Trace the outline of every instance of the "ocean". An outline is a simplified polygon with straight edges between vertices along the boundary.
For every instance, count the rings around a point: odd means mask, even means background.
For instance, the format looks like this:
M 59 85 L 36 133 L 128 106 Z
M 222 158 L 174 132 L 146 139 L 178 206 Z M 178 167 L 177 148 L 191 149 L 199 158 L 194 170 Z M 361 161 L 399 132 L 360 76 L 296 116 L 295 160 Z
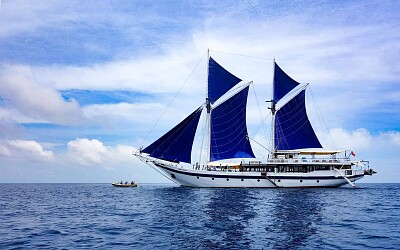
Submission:
M 166 185 L 140 185 L 136 188 L 116 188 L 108 184 L 0 184 L 0 249 L 80 249 L 84 248 L 113 249 L 373 249 L 400 249 L 400 184 L 358 184 L 358 188 L 351 187 L 327 189 L 314 188 L 304 189 L 261 189 L 245 188 L 241 189 L 189 188 Z

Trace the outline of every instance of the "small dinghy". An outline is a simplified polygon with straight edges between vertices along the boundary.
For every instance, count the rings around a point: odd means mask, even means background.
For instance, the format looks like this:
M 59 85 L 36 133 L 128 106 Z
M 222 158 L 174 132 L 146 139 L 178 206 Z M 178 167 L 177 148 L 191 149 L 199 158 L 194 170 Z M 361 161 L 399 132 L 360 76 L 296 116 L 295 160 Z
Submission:
M 133 182 L 129 183 L 122 183 L 118 182 L 120 183 L 113 183 L 111 184 L 115 187 L 137 187 L 137 184 Z

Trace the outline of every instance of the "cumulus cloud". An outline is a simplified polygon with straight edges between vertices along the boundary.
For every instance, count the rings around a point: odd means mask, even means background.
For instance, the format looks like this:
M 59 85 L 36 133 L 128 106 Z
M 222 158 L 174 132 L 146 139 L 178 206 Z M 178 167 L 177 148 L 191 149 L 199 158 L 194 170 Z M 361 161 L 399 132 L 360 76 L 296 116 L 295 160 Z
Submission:
M 381 132 L 377 134 L 371 134 L 371 132 L 364 128 L 360 128 L 352 131 L 340 128 L 329 129 L 329 133 L 323 135 L 333 141 L 333 143 L 327 142 L 331 150 L 331 148 L 351 150 L 370 151 L 378 151 L 382 149 L 389 151 L 389 149 L 395 149 L 400 147 L 400 131 L 391 131 Z
M 83 115 L 79 105 L 75 100 L 69 101 L 64 101 L 59 92 L 50 87 L 43 87 L 37 82 L 31 71 L 30 67 L 18 65 L 0 65 L 0 97 L 4 99 L 5 111 L 0 112 L 3 115 L 12 117 L 3 117 L 3 119 L 12 119 L 21 122 L 30 122 L 34 121 L 41 122 L 47 122 L 59 124 L 77 124 L 81 123 L 83 119 Z
M 100 141 L 96 139 L 78 138 L 74 140 L 67 143 L 68 152 L 67 153 L 67 161 L 74 162 L 84 166 L 93 166 L 102 167 L 108 169 L 112 169 L 118 166 L 118 164 L 122 164 L 133 161 L 131 155 L 134 149 L 133 147 L 125 145 L 118 145 L 114 147 L 106 146 Z
M 372 136 L 368 130 L 364 128 L 360 128 L 356 130 L 352 131 L 348 131 L 341 128 L 335 128 L 330 130 L 330 136 L 333 138 L 334 142 L 338 148 L 343 149 L 355 149 L 353 150 L 362 149 L 366 149 L 370 147 L 373 141 L 373 137 Z
M 54 159 L 54 153 L 50 150 L 45 150 L 41 144 L 35 141 L 31 140 L 5 140 L 0 142 L 0 156 L 20 159 L 24 159 L 29 161 L 29 159 L 40 160 L 50 160 Z
M 68 142 L 67 147 L 68 145 L 68 151 L 71 156 L 78 162 L 83 165 L 89 165 L 92 163 L 100 163 L 103 161 L 105 154 L 107 150 L 103 144 L 99 141 L 95 139 L 91 140 L 87 139 L 81 139 L 79 138 L 75 140 Z

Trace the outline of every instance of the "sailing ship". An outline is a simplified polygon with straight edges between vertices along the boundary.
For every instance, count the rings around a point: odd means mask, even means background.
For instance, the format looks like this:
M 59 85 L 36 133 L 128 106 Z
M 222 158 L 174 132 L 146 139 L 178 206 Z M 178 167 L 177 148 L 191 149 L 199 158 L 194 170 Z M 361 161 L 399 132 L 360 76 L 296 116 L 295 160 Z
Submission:
M 305 94 L 308 84 L 301 84 L 293 79 L 280 68 L 274 58 L 273 63 L 273 97 L 269 108 L 272 120 L 271 145 L 267 160 L 260 160 L 256 158 L 251 145 L 246 123 L 246 110 L 249 87 L 252 82 L 245 83 L 239 78 L 224 68 L 207 54 L 208 64 L 207 94 L 204 103 L 177 125 L 148 146 L 134 152 L 135 156 L 178 185 L 193 187 L 253 187 L 266 188 L 289 187 L 338 187 L 348 184 L 355 188 L 355 181 L 375 173 L 369 166 L 369 162 L 352 160 L 353 151 L 343 150 L 325 150 L 322 146 L 314 131 L 306 112 Z M 206 126 L 202 144 L 206 144 L 204 162 L 192 161 L 192 148 L 200 118 L 203 112 Z

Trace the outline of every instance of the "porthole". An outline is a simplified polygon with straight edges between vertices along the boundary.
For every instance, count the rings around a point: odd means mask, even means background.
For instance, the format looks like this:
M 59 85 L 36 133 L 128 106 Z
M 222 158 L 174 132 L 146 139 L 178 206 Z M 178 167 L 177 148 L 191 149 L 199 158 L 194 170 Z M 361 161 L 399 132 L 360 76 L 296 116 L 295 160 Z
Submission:
M 319 183 L 319 180 L 317 180 L 317 183 Z
M 279 182 L 281 182 L 280 178 L 278 181 Z
M 257 181 L 260 182 L 259 178 Z
M 212 180 L 214 180 L 214 177 L 212 177 Z
M 229 178 L 225 179 L 228 181 L 229 181 Z
M 199 176 L 197 176 L 197 179 L 199 179 Z
M 303 182 L 303 180 L 300 180 L 300 182 Z
M 241 179 L 241 181 L 244 181 L 244 179 Z

